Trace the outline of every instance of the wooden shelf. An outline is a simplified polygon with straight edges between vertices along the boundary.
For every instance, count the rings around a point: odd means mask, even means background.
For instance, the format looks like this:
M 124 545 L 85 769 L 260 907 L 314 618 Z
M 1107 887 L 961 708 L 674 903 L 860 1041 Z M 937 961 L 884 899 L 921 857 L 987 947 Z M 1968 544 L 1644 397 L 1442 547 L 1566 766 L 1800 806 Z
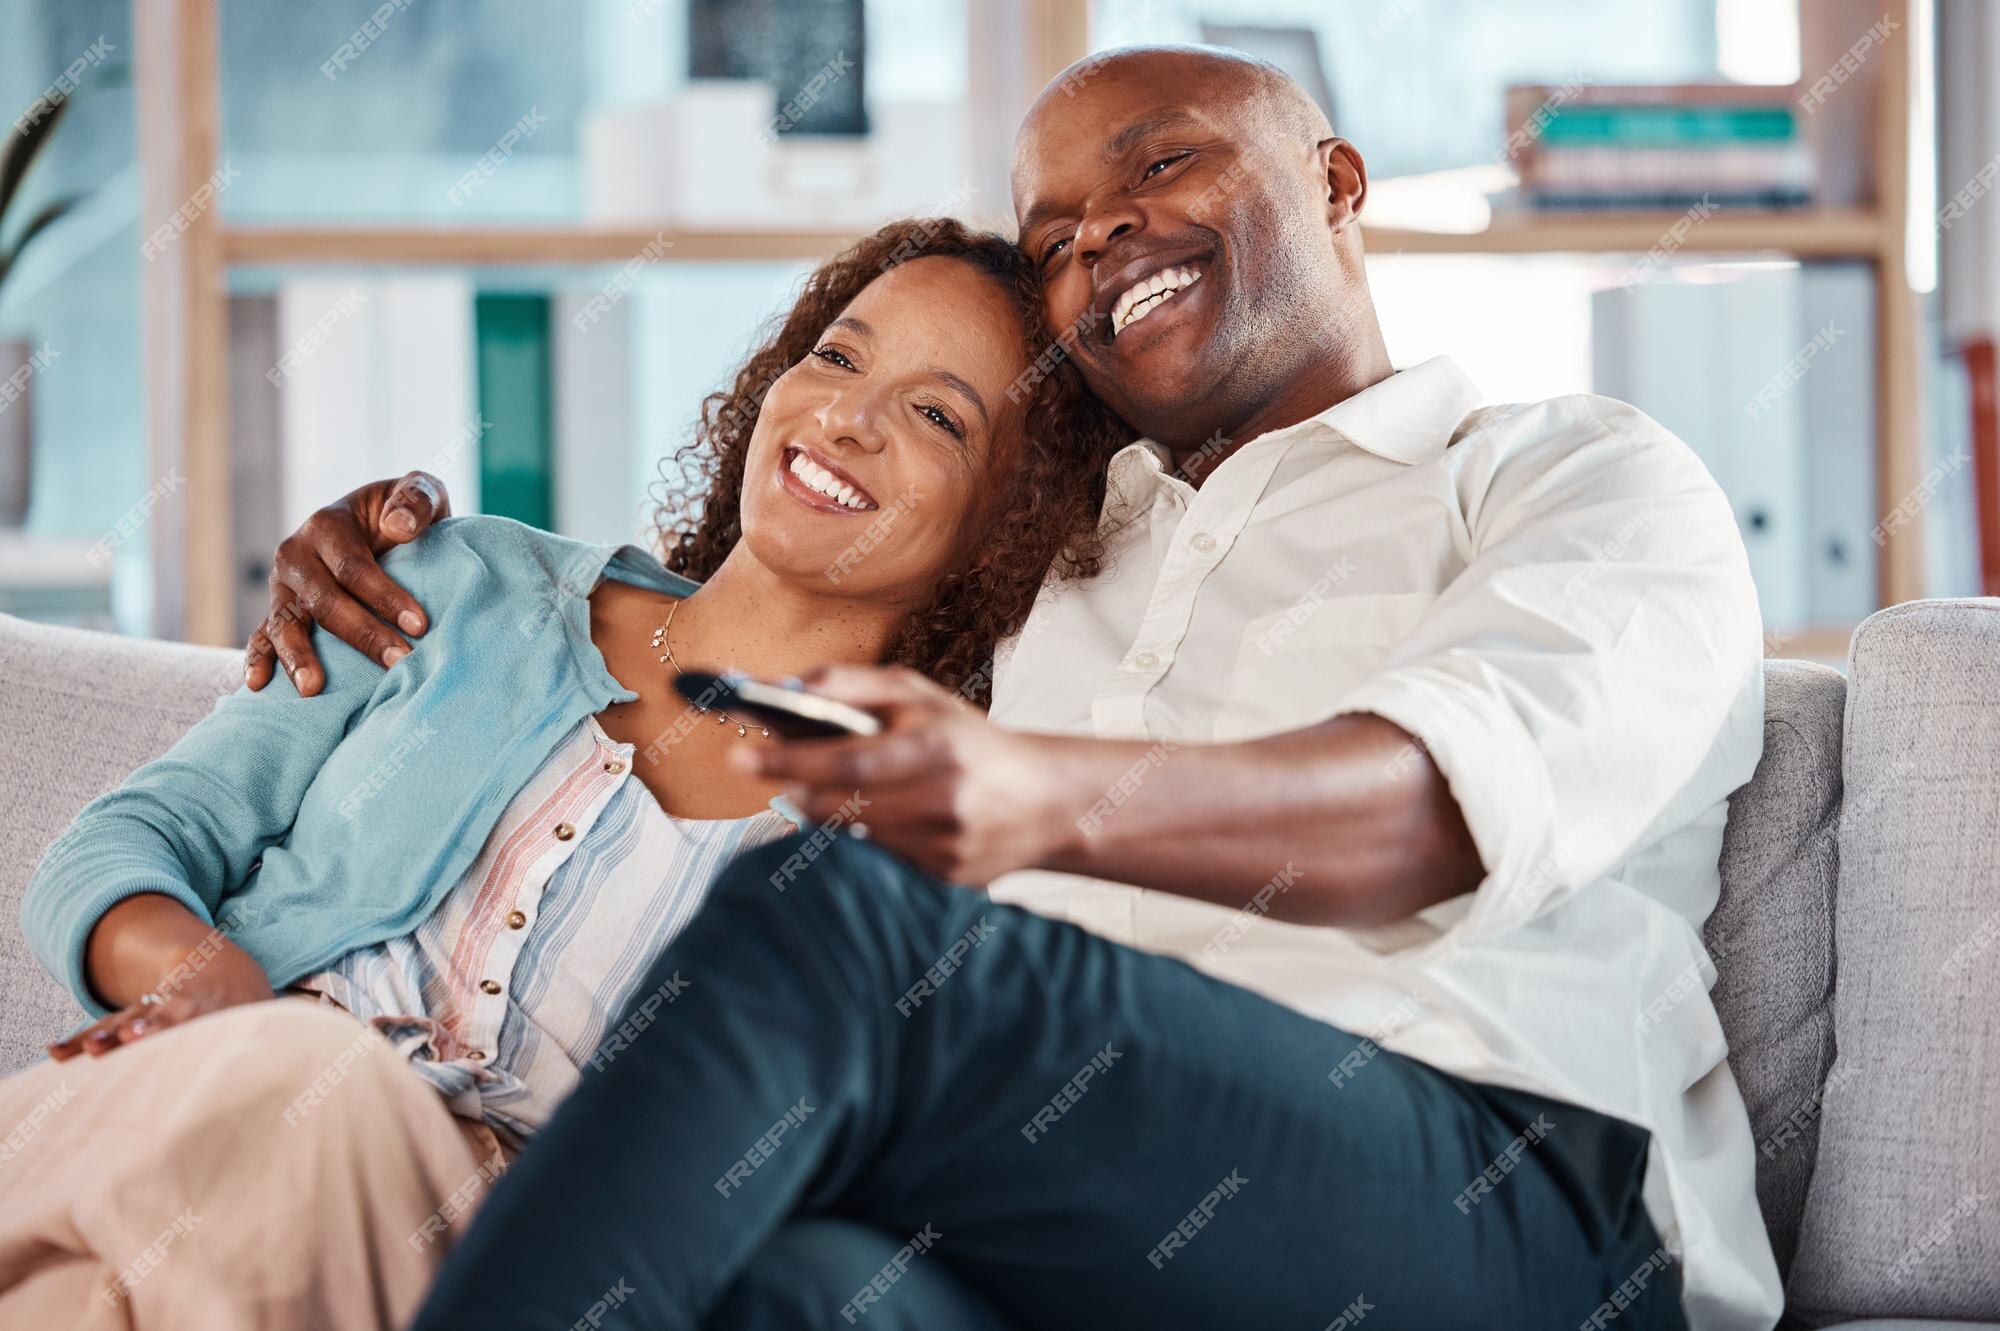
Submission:
M 722 261 L 816 261 L 838 252 L 856 238 L 847 230 L 722 231 L 667 228 L 562 226 L 473 228 L 264 226 L 227 228 L 222 232 L 223 262 L 234 265 L 349 265 L 506 266 L 623 264 L 646 256 L 661 262 Z M 1611 213 L 1503 219 L 1481 232 L 1455 233 L 1396 227 L 1363 227 L 1364 240 L 1372 253 L 1445 254 L 1644 254 L 1663 241 L 1681 218 L 1680 214 Z M 1716 214 L 1688 229 L 1676 255 L 1764 254 L 1799 257 L 1873 259 L 1881 254 L 1886 228 L 1874 213 L 1857 210 Z
M 1686 214 L 1639 212 L 1507 216 L 1481 232 L 1455 233 L 1362 225 L 1367 250 L 1379 254 L 1536 254 L 1540 253 L 1643 254 L 1664 242 Z M 1882 253 L 1888 229 L 1878 215 L 1865 210 L 1800 210 L 1788 212 L 1717 211 L 1687 229 L 1674 253 L 1678 256 L 1773 254 L 1795 257 L 1875 259 Z
M 728 261 L 815 261 L 835 254 L 857 239 L 849 230 L 723 231 L 636 227 L 605 228 L 578 226 L 469 228 L 397 227 L 240 227 L 222 231 L 223 262 L 232 265 L 411 265 L 446 266 L 623 265 L 635 259 L 651 262 Z

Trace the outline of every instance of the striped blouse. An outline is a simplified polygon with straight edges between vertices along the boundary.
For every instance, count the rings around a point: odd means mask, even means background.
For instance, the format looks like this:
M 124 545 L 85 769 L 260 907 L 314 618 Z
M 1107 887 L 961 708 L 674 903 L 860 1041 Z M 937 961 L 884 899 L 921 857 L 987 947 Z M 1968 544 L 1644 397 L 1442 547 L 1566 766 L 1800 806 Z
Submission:
M 569 1091 L 661 951 L 692 918 L 721 869 L 739 852 L 796 830 L 780 805 L 741 819 L 693 820 L 668 815 L 633 771 L 633 745 L 613 742 L 588 716 L 556 748 L 510 803 L 463 877 L 415 932 L 354 950 L 296 985 L 340 1005 L 385 1036 L 463 1117 L 486 1121 L 511 1148 L 543 1126 Z

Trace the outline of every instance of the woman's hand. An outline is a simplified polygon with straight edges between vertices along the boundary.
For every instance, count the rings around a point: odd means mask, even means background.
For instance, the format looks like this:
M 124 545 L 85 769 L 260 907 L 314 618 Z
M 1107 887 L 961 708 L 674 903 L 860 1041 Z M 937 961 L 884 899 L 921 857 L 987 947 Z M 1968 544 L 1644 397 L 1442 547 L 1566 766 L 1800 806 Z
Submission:
M 282 665 L 301 696 L 314 696 L 323 685 L 324 671 L 310 642 L 313 621 L 386 668 L 409 651 L 409 643 L 390 624 L 413 636 L 423 633 L 427 624 L 422 607 L 379 567 L 378 556 L 395 546 L 415 539 L 437 519 L 451 515 L 444 483 L 428 473 L 415 470 L 396 480 L 376 481 L 317 511 L 277 549 L 270 578 L 270 613 L 245 646 L 246 683 L 255 692 L 272 680 L 274 658 Z
M 141 892 L 117 902 L 96 922 L 86 943 L 85 966 L 88 985 L 102 1006 L 117 1010 L 48 1048 L 59 1062 L 82 1052 L 98 1055 L 206 1013 L 275 996 L 267 976 L 255 958 L 172 896 Z
M 235 1006 L 272 999 L 276 995 L 260 967 L 246 953 L 232 945 L 218 952 L 181 984 L 150 993 L 48 1047 L 51 1057 L 61 1062 L 84 1052 L 95 1057 L 204 1015 Z

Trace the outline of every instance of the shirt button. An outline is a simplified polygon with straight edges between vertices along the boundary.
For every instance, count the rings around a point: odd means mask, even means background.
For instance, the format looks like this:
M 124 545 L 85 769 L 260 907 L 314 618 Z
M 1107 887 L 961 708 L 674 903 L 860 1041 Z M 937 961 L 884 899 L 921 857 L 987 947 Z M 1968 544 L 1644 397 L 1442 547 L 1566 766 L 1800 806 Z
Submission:
M 468 1053 L 467 1058 L 472 1061 L 483 1061 L 487 1058 L 487 1054 L 483 1051 L 474 1050 Z
M 626 766 L 622 761 L 613 760 L 604 763 L 604 771 L 613 775 L 619 775 L 624 773 Z
M 1217 542 L 1211 534 L 1204 532 L 1196 534 L 1190 541 L 1191 547 L 1199 553 L 1209 553 L 1216 548 Z
M 515 910 L 510 912 L 506 918 L 506 923 L 510 929 L 519 930 L 525 926 L 527 917 L 521 910 Z
M 1155 668 L 1159 663 L 1156 655 L 1148 652 L 1139 654 L 1132 658 L 1132 664 L 1134 668 L 1145 670 Z
M 554 830 L 554 834 L 558 840 L 566 842 L 574 838 L 575 830 L 571 824 L 565 823 L 559 823 Z
M 479 988 L 488 995 L 497 995 L 501 993 L 502 987 L 498 980 L 488 979 L 481 982 Z

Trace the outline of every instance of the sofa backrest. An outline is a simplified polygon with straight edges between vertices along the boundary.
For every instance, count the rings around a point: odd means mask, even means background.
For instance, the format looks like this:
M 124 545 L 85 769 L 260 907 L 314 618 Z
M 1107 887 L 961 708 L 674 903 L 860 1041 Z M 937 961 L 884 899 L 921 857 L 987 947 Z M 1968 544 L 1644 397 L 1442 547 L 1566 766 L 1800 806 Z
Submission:
M 1833 1058 L 1834 904 L 1838 865 L 1836 837 L 1842 789 L 1841 764 L 1845 680 L 1836 670 L 1803 661 L 1766 662 L 1764 750 L 1752 780 L 1732 797 L 1721 863 L 1722 892 L 1704 935 L 1718 972 L 1711 992 L 1729 1045 L 1731 1067 L 1745 1101 L 1757 1148 L 1757 1193 L 1781 1272 L 1790 1267 L 1815 1159 L 1821 1089 Z
M 1853 635 L 1843 738 L 1845 784 L 1838 835 L 1840 890 L 1834 942 L 1840 959 L 1832 1006 L 1839 1053 L 1825 1082 L 1816 1158 L 1788 1288 L 1795 1315 L 1812 1327 L 1868 1316 L 2000 1321 L 2000 599 L 1906 603 L 1872 615 Z
M 2000 996 L 2000 846 L 2000 602 L 1937 602 L 1884 611 L 1856 634 L 1856 698 L 1838 671 L 1802 662 L 1767 662 L 1763 756 L 1750 783 L 1733 796 L 1722 856 L 1722 893 L 1705 934 L 1719 962 L 1714 995 L 1758 1146 L 1758 1195 L 1782 1268 L 1810 1267 L 1815 1307 L 1877 1308 L 1835 1278 L 1869 1242 L 1897 1247 L 1866 1262 L 1925 1266 L 1923 1285 L 1951 1288 L 1969 1260 L 2000 1272 L 2000 1204 L 1979 1215 L 1925 1211 L 1948 1186 L 1936 1176 L 1901 1203 L 1887 1234 L 1869 1196 L 1912 1150 L 1933 1170 L 1939 1153 L 1963 1153 L 1991 1182 L 2000 1156 Z M 243 677 L 238 653 L 47 628 L 0 615 L 0 792 L 13 811 L 0 825 L 0 1073 L 41 1057 L 43 1044 L 75 1028 L 81 1012 L 36 962 L 20 938 L 20 893 L 46 846 L 86 801 L 167 747 Z M 1920 1127 L 1939 1057 L 1959 1064 L 1943 1083 L 1959 1114 L 1951 1141 L 1928 1140 Z M 1904 1008 L 1949 991 L 1969 970 L 1979 975 L 1983 1002 L 1915 1028 Z M 1921 949 L 1957 943 L 1912 983 L 1900 982 L 1901 956 L 1879 944 L 1883 929 Z M 1909 1098 L 1904 1144 L 1886 1139 L 1881 1106 L 1861 1102 L 1863 1089 Z M 1881 1065 L 1828 1079 L 1838 1016 L 1857 1050 Z M 1837 939 L 1846 960 L 1836 995 L 1836 880 L 1848 904 L 1861 892 L 1880 909 L 1842 912 Z M 1844 768 L 1869 805 L 1841 819 Z M 1861 882 L 1842 880 L 1842 849 L 1865 856 Z M 1837 1152 L 1821 1144 L 1835 1126 L 1843 1136 Z
M 242 681 L 241 652 L 133 639 L 39 625 L 0 614 L 0 795 L 10 814 L 0 821 L 0 1075 L 42 1057 L 44 1044 L 77 1028 L 82 1010 L 34 959 L 23 939 L 18 914 L 22 891 L 45 850 L 84 804 L 160 753 Z

